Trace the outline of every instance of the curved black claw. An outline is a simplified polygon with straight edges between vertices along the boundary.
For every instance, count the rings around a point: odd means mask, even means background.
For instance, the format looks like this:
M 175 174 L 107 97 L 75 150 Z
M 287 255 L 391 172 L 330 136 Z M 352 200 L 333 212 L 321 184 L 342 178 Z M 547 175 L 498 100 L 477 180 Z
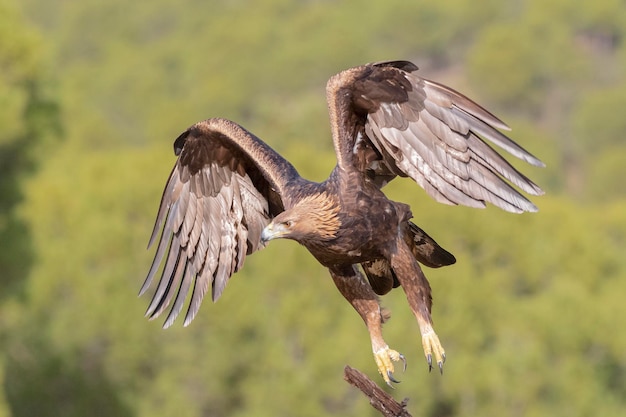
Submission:
M 403 363 L 403 372 L 405 372 L 407 368 L 407 361 L 404 355 L 400 353 L 399 358 Z M 444 356 L 444 360 L 445 362 L 445 358 Z
M 394 378 L 393 374 L 391 371 L 387 371 L 387 375 L 390 381 L 394 383 L 399 383 L 402 382 Z M 394 386 L 389 383 L 387 383 L 387 385 L 394 389 L 396 388 Z
M 438 366 L 441 374 L 443 375 L 443 364 L 445 363 L 446 359 L 445 353 L 443 353 L 442 356 L 442 360 L 438 362 Z
M 442 355 L 442 361 L 438 361 L 437 364 L 441 374 L 443 374 L 443 365 L 445 362 L 445 355 Z M 430 372 L 431 372 L 433 368 L 432 359 L 432 355 L 428 354 L 430 355 L 427 355 L 427 360 L 429 371 Z

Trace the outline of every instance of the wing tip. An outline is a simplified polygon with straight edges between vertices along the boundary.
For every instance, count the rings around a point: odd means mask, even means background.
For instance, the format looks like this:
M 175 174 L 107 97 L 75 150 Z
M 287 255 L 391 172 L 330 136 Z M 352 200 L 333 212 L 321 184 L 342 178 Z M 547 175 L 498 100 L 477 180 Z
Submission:
M 531 155 L 531 160 L 527 160 L 527 162 L 534 166 L 541 168 L 546 168 L 546 164 L 542 161 L 535 157 Z
M 196 315 L 197 311 L 196 311 L 192 313 L 190 308 L 190 310 L 187 313 L 184 320 L 183 325 L 183 327 L 188 327 L 194 319 Z
M 162 328 L 165 329 L 167 329 L 172 326 L 176 319 L 178 315 L 179 314 L 175 314 L 172 318 L 171 315 L 171 313 L 163 324 Z

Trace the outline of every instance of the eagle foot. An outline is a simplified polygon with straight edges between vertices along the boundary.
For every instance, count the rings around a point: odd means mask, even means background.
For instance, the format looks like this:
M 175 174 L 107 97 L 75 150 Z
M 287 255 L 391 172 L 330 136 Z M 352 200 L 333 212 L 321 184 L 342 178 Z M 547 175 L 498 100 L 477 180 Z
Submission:
M 433 368 L 433 357 L 439 369 L 441 374 L 443 374 L 443 364 L 445 363 L 446 357 L 444 349 L 440 342 L 438 337 L 434 331 L 431 331 L 422 335 L 422 342 L 423 348 L 430 372 Z
M 393 375 L 395 368 L 392 362 L 403 361 L 403 373 L 406 369 L 407 365 L 406 359 L 403 354 L 391 349 L 387 346 L 373 353 L 379 372 L 389 387 L 394 388 L 391 383 L 400 383 Z

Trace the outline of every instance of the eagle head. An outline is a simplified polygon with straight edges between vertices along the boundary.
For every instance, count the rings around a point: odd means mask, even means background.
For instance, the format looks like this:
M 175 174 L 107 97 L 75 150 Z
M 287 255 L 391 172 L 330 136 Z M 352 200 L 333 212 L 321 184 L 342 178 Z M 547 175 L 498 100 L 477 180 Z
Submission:
M 276 238 L 286 238 L 295 240 L 301 243 L 305 243 L 311 240 L 321 240 L 326 241 L 335 238 L 338 230 L 341 224 L 338 217 L 339 207 L 335 200 L 326 193 L 317 193 L 304 198 L 291 208 L 284 211 L 277 215 L 263 230 L 261 235 L 261 239 L 263 243 Z

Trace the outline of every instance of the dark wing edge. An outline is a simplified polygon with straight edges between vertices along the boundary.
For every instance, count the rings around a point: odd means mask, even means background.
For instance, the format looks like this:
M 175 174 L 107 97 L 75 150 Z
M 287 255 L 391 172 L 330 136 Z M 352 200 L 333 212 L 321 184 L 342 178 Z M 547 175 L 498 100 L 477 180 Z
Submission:
M 372 147 L 379 153 L 379 158 L 368 166 L 366 171 L 376 182 L 383 184 L 397 175 L 408 176 L 418 183 L 436 201 L 447 204 L 483 208 L 487 202 L 507 211 L 516 213 L 538 211 L 537 207 L 518 191 L 512 185 L 531 195 L 543 195 L 543 190 L 515 168 L 493 148 L 486 143 L 485 139 L 532 165 L 542 167 L 546 165 L 500 131 L 510 130 L 508 126 L 488 111 L 467 97 L 446 86 L 422 78 L 413 73 L 418 68 L 404 61 L 377 64 L 373 71 L 387 71 L 387 75 L 378 77 L 385 80 L 394 79 L 401 100 L 379 101 L 375 110 L 369 109 L 365 126 L 365 133 L 369 142 L 360 148 Z M 361 91 L 360 96 L 367 100 L 368 91 Z M 370 103 L 374 101 L 376 93 L 372 93 Z M 386 81 L 385 88 L 389 89 L 390 82 Z M 376 181 L 377 177 L 385 180 Z
M 210 288 L 213 302 L 219 299 L 230 277 L 242 267 L 246 256 L 263 247 L 260 236 L 263 229 L 276 214 L 283 210 L 283 201 L 287 196 L 287 183 L 298 175 L 293 166 L 263 142 L 234 122 L 223 119 L 209 119 L 192 126 L 176 139 L 174 147 L 178 158 L 165 187 L 148 247 L 152 245 L 161 231 L 154 259 L 139 294 L 146 292 L 163 263 L 160 279 L 146 314 L 150 319 L 156 318 L 174 301 L 163 328 L 171 326 L 180 313 L 191 289 L 191 297 L 184 322 L 186 327 L 196 315 L 204 297 Z

